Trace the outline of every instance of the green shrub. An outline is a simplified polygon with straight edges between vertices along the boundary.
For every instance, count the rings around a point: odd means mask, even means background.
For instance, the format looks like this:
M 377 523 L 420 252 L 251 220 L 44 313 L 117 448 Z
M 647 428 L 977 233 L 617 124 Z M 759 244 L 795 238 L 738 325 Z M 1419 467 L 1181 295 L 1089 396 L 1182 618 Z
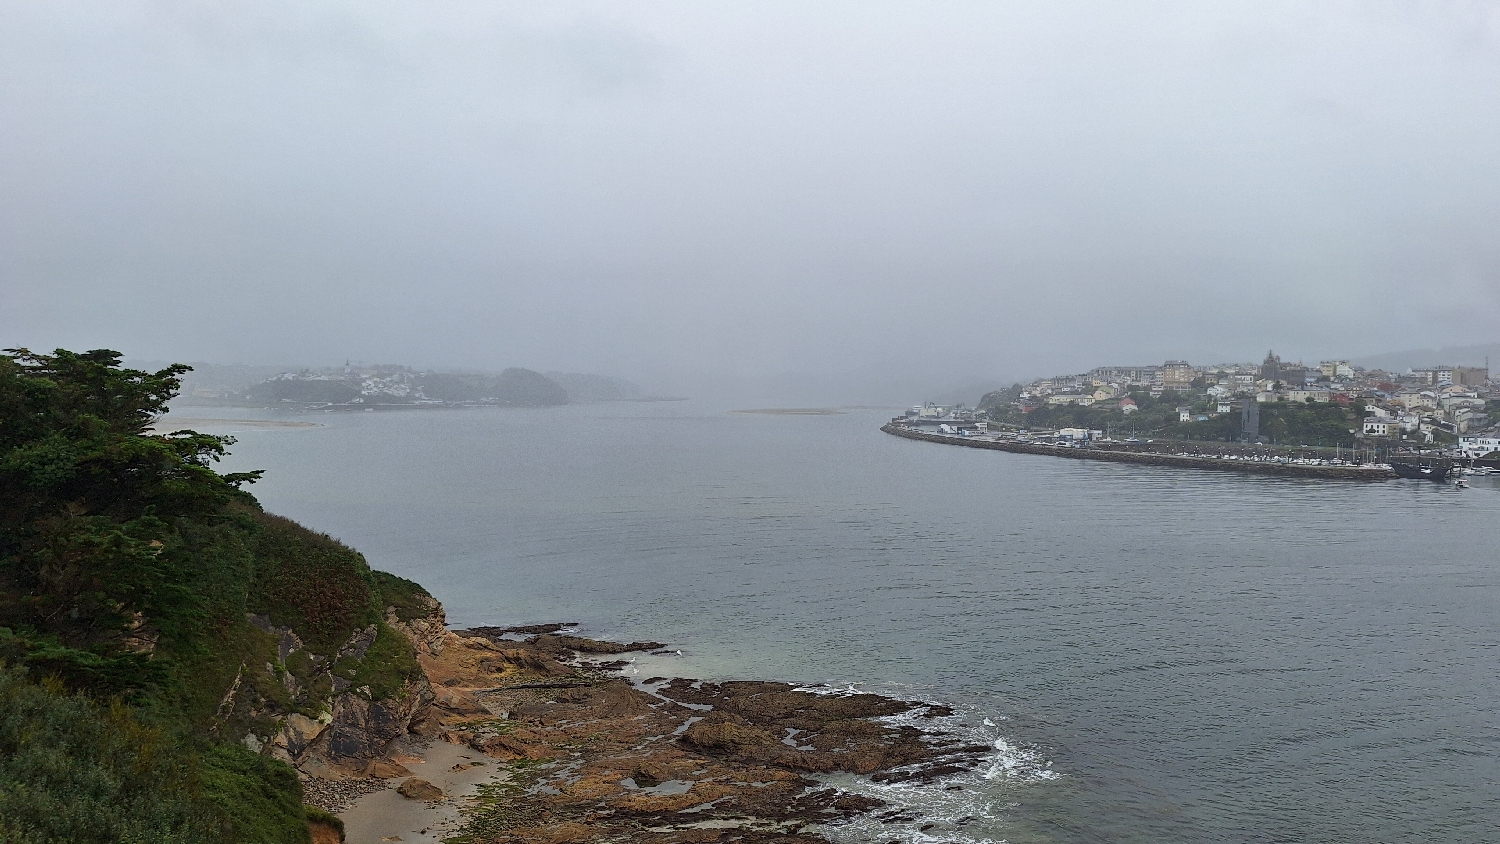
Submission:
M 222 826 L 210 806 L 194 799 L 193 759 L 157 732 L 138 723 L 123 706 L 102 707 L 81 697 L 63 694 L 59 682 L 46 687 L 30 683 L 20 668 L 0 668 L 0 842 L 7 844 L 107 844 L 194 844 L 225 841 Z
M 347 658 L 334 665 L 335 675 L 348 679 L 354 689 L 369 686 L 371 699 L 396 698 L 401 694 L 406 683 L 423 675 L 410 641 L 402 634 L 382 623 L 378 626 L 375 639 L 361 660 Z
M 288 519 L 259 512 L 255 516 L 258 528 L 251 543 L 257 569 L 257 581 L 250 598 L 249 610 L 267 614 L 275 624 L 293 627 L 315 653 L 331 654 L 354 633 L 380 619 L 372 574 L 362 555 L 325 534 L 314 532 Z
M 372 574 L 382 608 L 393 607 L 397 618 L 403 622 L 426 616 L 429 611 L 430 594 L 417 583 L 384 571 L 372 570 Z
M 202 755 L 202 785 L 205 798 L 217 807 L 224 820 L 222 825 L 228 840 L 245 844 L 306 844 L 310 839 L 302 797 L 302 788 L 294 770 L 284 763 L 252 752 L 243 746 L 233 743 L 216 745 Z

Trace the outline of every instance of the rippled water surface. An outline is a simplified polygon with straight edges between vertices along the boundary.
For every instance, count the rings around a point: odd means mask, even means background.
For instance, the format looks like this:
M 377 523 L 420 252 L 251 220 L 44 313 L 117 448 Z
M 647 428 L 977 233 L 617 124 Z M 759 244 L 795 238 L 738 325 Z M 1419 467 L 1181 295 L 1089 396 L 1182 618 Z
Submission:
M 1497 541 L 1500 489 L 1480 478 L 1467 491 L 1425 482 L 1334 483 L 1138 467 L 957 448 L 898 439 L 876 430 L 890 411 L 856 410 L 837 416 L 751 415 L 689 401 L 522 410 L 491 409 L 316 415 L 320 429 L 244 429 L 229 467 L 269 470 L 256 492 L 269 508 L 331 533 L 362 550 L 374 565 L 423 582 L 443 601 L 456 625 L 577 620 L 593 635 L 672 641 L 676 673 L 851 684 L 959 704 L 954 726 L 997 746 L 994 760 L 953 789 L 902 790 L 882 796 L 922 807 L 929 823 L 844 829 L 847 841 L 1188 842 L 1485 842 L 1500 840 L 1500 688 Z

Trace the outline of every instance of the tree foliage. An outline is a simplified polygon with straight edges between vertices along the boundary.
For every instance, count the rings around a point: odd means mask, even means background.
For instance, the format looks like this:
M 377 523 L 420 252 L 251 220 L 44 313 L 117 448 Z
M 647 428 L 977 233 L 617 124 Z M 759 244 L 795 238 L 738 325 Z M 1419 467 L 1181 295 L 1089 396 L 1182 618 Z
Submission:
M 122 368 L 118 353 L 106 350 L 41 354 L 18 348 L 0 356 L 0 624 L 36 646 L 28 660 L 98 693 L 123 693 L 159 679 L 139 655 L 143 638 L 187 630 L 206 610 L 191 588 L 197 559 L 183 529 L 223 521 L 228 503 L 246 498 L 238 489 L 257 473 L 221 474 L 210 468 L 233 440 L 189 431 L 156 434 L 147 430 L 164 412 L 188 367 L 177 365 L 152 373 Z
M 0 659 L 12 665 L 4 673 L 0 725 L 0 799 L 4 841 L 304 841 L 299 784 L 269 778 L 254 790 L 214 789 L 217 754 L 201 754 L 168 702 L 184 679 L 169 655 L 209 649 L 216 629 L 243 613 L 243 596 L 253 568 L 234 523 L 243 519 L 230 505 L 255 505 L 239 488 L 257 473 L 221 474 L 212 468 L 232 440 L 189 431 L 153 432 L 188 367 L 176 365 L 152 373 L 124 368 L 114 351 L 36 353 L 15 348 L 0 355 Z M 275 834 L 257 835 L 235 819 L 231 807 L 269 821 Z M 291 824 L 274 807 L 297 805 Z
M 271 736 L 282 713 L 327 711 L 333 682 L 311 654 L 329 658 L 356 632 L 376 628 L 364 657 L 346 656 L 334 666 L 374 696 L 400 693 L 421 673 L 408 640 L 382 623 L 386 606 L 413 613 L 429 599 L 418 585 L 388 575 L 377 578 L 359 553 L 327 536 L 266 513 L 242 487 L 259 473 L 220 474 L 213 467 L 233 440 L 190 431 L 155 431 L 188 368 L 177 364 L 152 373 L 125 368 L 114 351 L 36 353 L 16 348 L 0 354 L 0 842 L 135 841 L 303 844 L 309 837 L 300 784 L 292 768 L 240 742 L 249 735 Z M 296 631 L 307 648 L 283 659 L 257 613 Z

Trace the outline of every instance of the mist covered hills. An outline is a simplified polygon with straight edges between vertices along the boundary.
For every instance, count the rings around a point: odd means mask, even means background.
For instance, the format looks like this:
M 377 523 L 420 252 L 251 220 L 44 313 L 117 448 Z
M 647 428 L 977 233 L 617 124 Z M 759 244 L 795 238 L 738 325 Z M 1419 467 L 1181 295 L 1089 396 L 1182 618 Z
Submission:
M 554 380 L 530 370 L 518 368 L 509 368 L 497 375 L 428 373 L 418 376 L 414 381 L 417 390 L 428 399 L 454 403 L 489 403 L 517 406 L 549 406 L 569 403 L 570 397 L 566 390 Z
M 625 379 L 604 375 L 550 371 L 544 374 L 517 366 L 498 372 L 421 370 L 398 365 L 350 365 L 320 368 L 193 363 L 192 370 L 182 375 L 182 392 L 176 403 L 183 405 L 263 405 L 268 404 L 378 406 L 471 404 L 522 407 L 538 407 L 577 403 L 647 400 L 642 387 Z M 151 362 L 130 362 L 135 366 L 156 366 Z
M 1500 362 L 1500 343 L 1445 347 L 1434 349 L 1417 349 L 1377 354 L 1354 359 L 1353 363 L 1368 369 L 1382 369 L 1392 372 L 1400 372 L 1419 367 L 1443 365 L 1468 366 L 1481 366 L 1490 358 Z
M 346 367 L 344 371 L 284 373 L 249 387 L 239 395 L 255 404 L 307 404 L 383 406 L 393 405 L 472 404 L 531 407 L 568 404 L 569 394 L 556 382 L 532 370 L 509 368 L 498 374 L 414 372 L 403 367 L 379 367 L 372 370 L 352 370 Z

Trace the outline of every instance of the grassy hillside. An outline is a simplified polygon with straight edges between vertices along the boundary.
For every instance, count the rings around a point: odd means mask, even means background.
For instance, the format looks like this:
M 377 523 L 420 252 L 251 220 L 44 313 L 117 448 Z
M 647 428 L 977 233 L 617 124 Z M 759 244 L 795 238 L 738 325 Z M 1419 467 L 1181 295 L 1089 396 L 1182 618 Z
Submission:
M 271 744 L 291 715 L 328 720 L 340 693 L 374 701 L 406 695 L 422 677 L 407 639 L 384 623 L 387 606 L 413 613 L 423 592 L 413 583 L 371 571 L 362 556 L 333 539 L 267 513 L 244 488 L 257 473 L 223 474 L 211 468 L 232 440 L 191 432 L 151 435 L 145 429 L 164 412 L 186 368 L 175 366 L 152 373 L 123 369 L 115 352 L 37 354 L 15 349 L 0 356 L 0 785 L 0 842 L 123 841 L 305 842 L 309 835 L 297 777 Z

